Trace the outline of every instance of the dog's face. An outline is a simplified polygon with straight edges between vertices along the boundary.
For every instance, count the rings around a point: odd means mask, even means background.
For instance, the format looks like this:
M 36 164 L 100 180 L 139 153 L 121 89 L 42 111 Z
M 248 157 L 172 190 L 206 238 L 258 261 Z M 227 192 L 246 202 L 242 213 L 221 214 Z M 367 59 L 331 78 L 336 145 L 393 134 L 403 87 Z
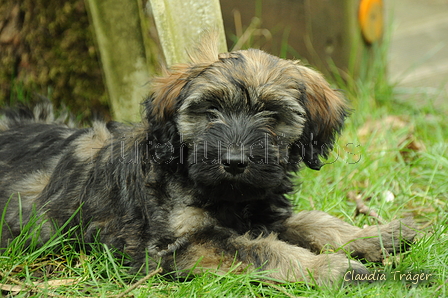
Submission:
M 335 135 L 342 127 L 346 112 L 345 102 L 339 94 L 330 88 L 320 74 L 295 62 L 281 59 L 257 50 L 248 50 L 216 55 L 208 50 L 198 51 L 191 65 L 180 65 L 165 77 L 156 80 L 154 91 L 147 105 L 149 122 L 153 125 L 158 142 L 167 141 L 174 146 L 174 154 L 179 153 L 175 160 L 169 161 L 187 165 L 188 177 L 205 193 L 214 194 L 214 199 L 235 201 L 262 197 L 268 191 L 286 192 L 289 185 L 288 172 L 296 171 L 301 161 L 315 170 L 321 167 L 320 156 L 326 157 L 333 144 Z

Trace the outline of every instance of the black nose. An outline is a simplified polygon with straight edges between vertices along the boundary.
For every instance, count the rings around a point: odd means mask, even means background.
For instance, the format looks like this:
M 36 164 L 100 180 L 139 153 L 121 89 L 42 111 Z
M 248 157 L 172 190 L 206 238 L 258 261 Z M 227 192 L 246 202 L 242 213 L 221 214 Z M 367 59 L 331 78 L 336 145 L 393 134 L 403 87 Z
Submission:
M 230 154 L 225 154 L 225 155 L 222 160 L 222 163 L 226 171 L 231 174 L 234 175 L 240 174 L 244 172 L 247 166 L 247 163 L 245 159 L 242 155 L 241 153 L 236 154 L 228 153 Z

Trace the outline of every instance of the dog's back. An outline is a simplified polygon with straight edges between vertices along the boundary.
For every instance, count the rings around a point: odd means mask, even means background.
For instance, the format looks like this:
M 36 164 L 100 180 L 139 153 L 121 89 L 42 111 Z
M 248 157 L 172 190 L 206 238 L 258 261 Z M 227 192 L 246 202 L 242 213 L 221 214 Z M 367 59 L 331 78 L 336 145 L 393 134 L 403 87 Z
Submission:
M 44 102 L 31 109 L 23 106 L 15 109 L 6 109 L 2 111 L 0 121 L 0 207 L 2 211 L 7 206 L 1 237 L 1 246 L 4 247 L 9 240 L 19 234 L 21 227 L 27 223 L 33 210 L 33 205 L 36 199 L 48 183 L 52 173 L 62 154 L 54 154 L 61 151 L 67 143 L 67 138 L 77 130 L 63 125 L 61 119 L 55 119 L 50 103 Z
M 98 121 L 88 128 L 76 128 L 65 112 L 58 117 L 54 117 L 52 105 L 48 102 L 42 102 L 31 109 L 24 106 L 13 109 L 6 109 L 1 112 L 0 127 L 0 211 L 7 207 L 3 224 L 0 246 L 5 247 L 9 241 L 18 235 L 35 213 L 35 217 L 43 216 L 42 208 L 52 209 L 51 220 L 44 224 L 40 232 L 40 240 L 45 241 L 54 232 L 51 221 L 56 220 L 58 224 L 63 224 L 77 211 L 81 204 L 81 199 L 86 192 L 86 186 L 89 174 L 94 169 L 94 162 L 98 156 L 106 156 L 110 152 L 106 150 L 100 155 L 100 151 L 119 136 L 126 135 L 126 126 L 112 122 L 108 124 Z M 57 204 L 62 197 L 65 201 L 55 208 L 51 208 L 52 203 Z

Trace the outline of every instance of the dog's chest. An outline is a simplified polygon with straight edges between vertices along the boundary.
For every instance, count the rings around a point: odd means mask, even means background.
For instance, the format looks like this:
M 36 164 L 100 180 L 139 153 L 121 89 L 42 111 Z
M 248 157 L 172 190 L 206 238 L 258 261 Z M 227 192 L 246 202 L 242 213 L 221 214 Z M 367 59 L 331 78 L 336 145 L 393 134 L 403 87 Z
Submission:
M 175 237 L 180 237 L 190 235 L 205 228 L 216 225 L 216 219 L 210 216 L 208 212 L 203 209 L 198 207 L 178 206 L 173 209 L 170 215 L 169 221 L 169 225 Z

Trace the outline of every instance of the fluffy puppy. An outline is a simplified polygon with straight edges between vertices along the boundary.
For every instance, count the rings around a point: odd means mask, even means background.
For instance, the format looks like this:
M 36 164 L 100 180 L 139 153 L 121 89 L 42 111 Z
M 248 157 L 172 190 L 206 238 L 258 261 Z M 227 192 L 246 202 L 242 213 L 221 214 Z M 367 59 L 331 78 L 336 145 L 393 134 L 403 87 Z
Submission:
M 332 89 L 321 74 L 294 61 L 284 60 L 254 49 L 218 54 L 212 41 L 208 40 L 193 54 L 191 63 L 174 66 L 161 77 L 155 79 L 148 99 L 143 103 L 145 108 L 142 122 L 132 125 L 96 122 L 89 128 L 72 128 L 55 119 L 50 104 L 41 104 L 32 109 L 5 109 L 0 125 L 0 207 L 7 206 L 2 234 L 2 248 L 20 232 L 34 211 L 40 219 L 40 241 L 45 242 L 57 228 L 67 223 L 66 230 L 77 225 L 79 236 L 88 243 L 98 236 L 100 241 L 129 255 L 133 266 L 138 268 L 147 261 L 149 268 L 160 266 L 179 275 L 194 268 L 196 272 L 206 269 L 228 270 L 236 262 L 242 265 L 235 272 L 248 267 L 269 270 L 271 277 L 286 281 L 315 281 L 322 283 L 339 280 L 348 269 L 365 274 L 367 269 L 357 261 L 349 260 L 344 252 L 373 261 L 380 261 L 385 253 L 399 251 L 403 241 L 410 241 L 416 236 L 408 221 L 394 221 L 386 225 L 373 226 L 362 229 L 348 224 L 321 211 L 306 211 L 294 213 L 286 195 L 294 189 L 290 179 L 302 163 L 317 171 L 322 166 L 321 159 L 327 157 L 347 115 L 347 105 L 340 93 Z M 320 253 L 330 248 L 335 251 L 342 246 L 338 253 Z

